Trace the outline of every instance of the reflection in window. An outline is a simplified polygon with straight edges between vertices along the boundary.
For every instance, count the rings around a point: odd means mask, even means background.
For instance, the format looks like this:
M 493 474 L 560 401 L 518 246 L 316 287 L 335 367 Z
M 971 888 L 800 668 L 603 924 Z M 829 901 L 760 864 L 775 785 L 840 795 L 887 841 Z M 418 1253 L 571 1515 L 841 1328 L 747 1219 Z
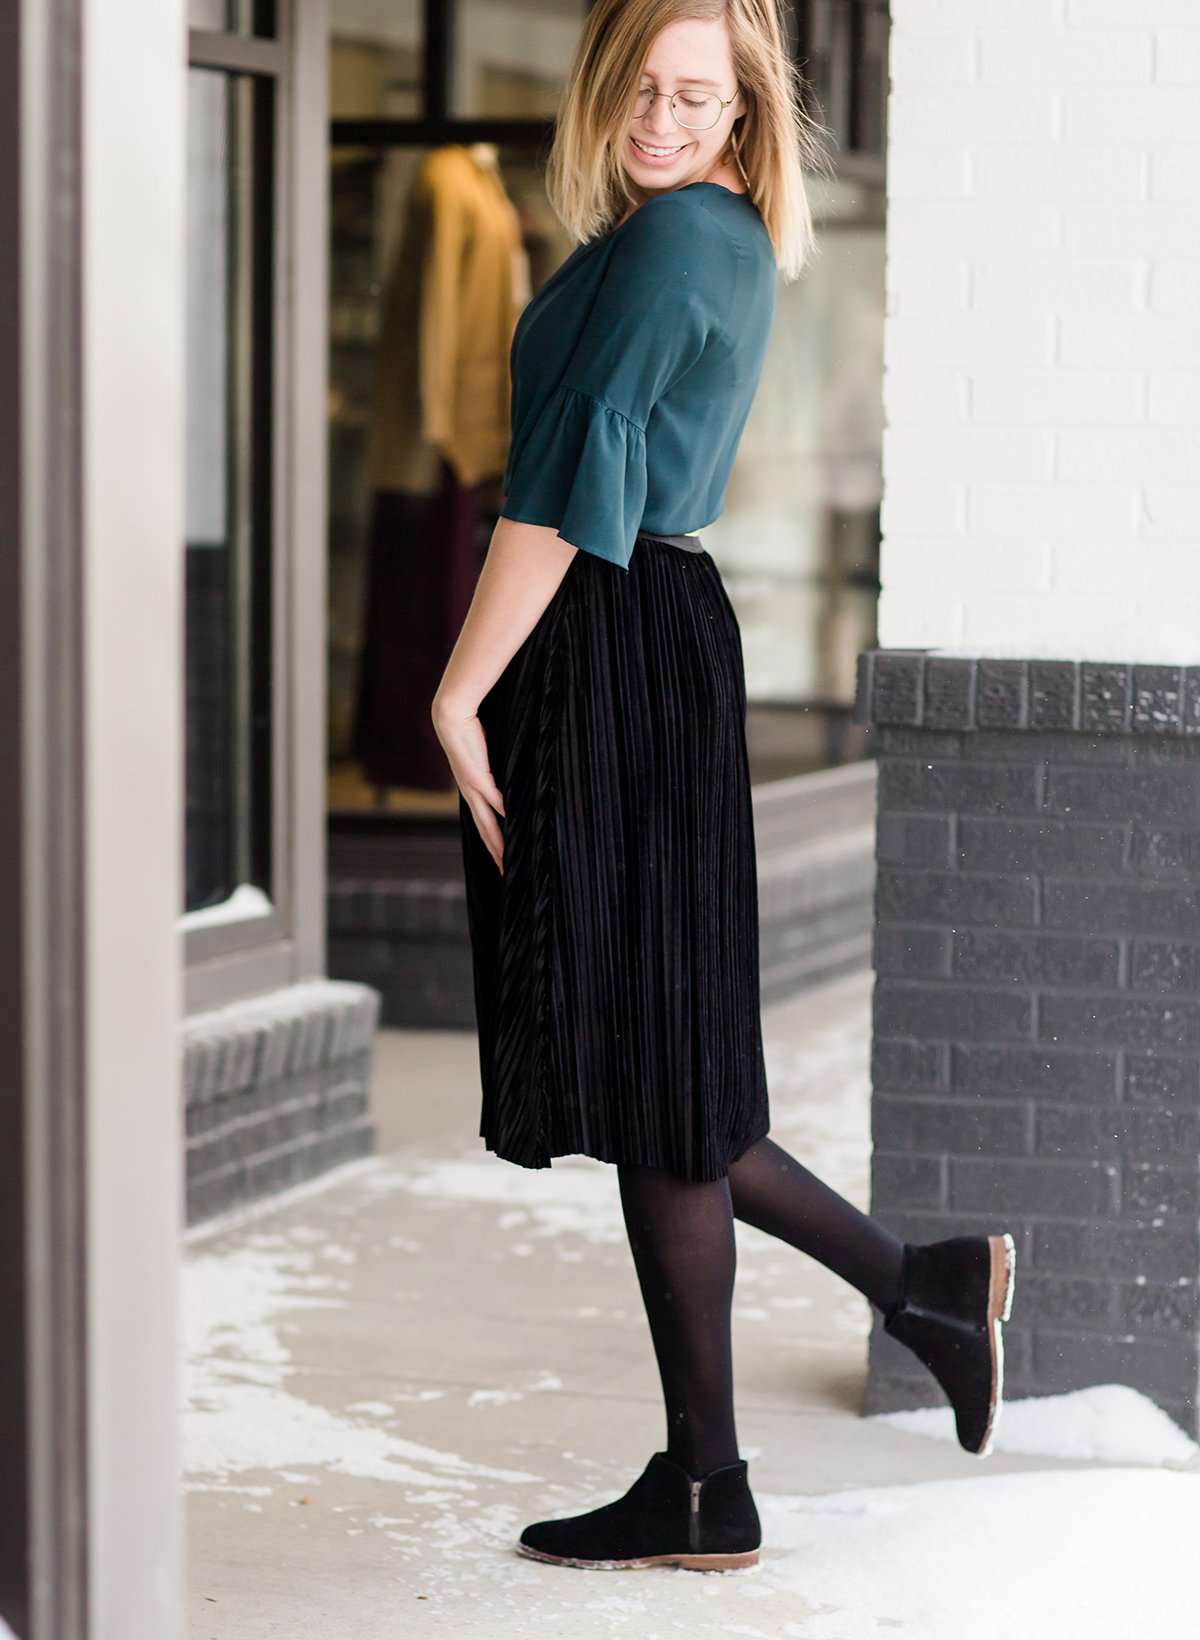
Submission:
M 420 808 L 441 807 L 455 792 L 445 756 L 430 724 L 428 706 L 469 604 L 500 505 L 499 483 L 508 451 L 511 333 L 531 290 L 571 249 L 549 209 L 535 156 L 515 156 L 493 144 L 473 142 L 420 150 L 333 151 L 331 317 L 329 729 L 332 759 L 330 805 L 342 810 L 382 802 Z
M 732 472 L 722 517 L 702 533 L 722 570 L 740 619 L 745 652 L 755 779 L 774 778 L 835 762 L 861 751 L 861 733 L 850 727 L 856 656 L 874 643 L 878 579 L 879 510 L 882 486 L 883 193 L 876 185 L 845 181 L 811 185 L 819 251 L 798 282 L 778 287 L 776 316 L 763 374 Z
M 818 118 L 831 129 L 841 156 L 883 156 L 886 135 L 887 71 L 889 16 L 887 0 L 809 0 L 803 9 L 803 28 L 799 42 L 803 68 Z
M 188 0 L 188 21 L 191 28 L 261 37 L 273 37 L 276 32 L 276 0 Z
M 449 101 L 451 113 L 459 117 L 535 118 L 553 116 L 577 45 L 587 9 L 585 0 L 459 0 L 456 10 Z
M 821 250 L 798 283 L 779 287 L 777 318 L 760 389 L 732 472 L 723 515 L 703 533 L 731 590 L 745 641 L 753 779 L 779 778 L 863 754 L 862 735 L 850 724 L 856 654 L 874 644 L 881 480 L 884 191 L 882 185 L 887 17 L 886 0 L 815 0 L 785 21 L 843 166 L 836 184 L 811 180 Z M 419 300 L 410 259 L 429 227 L 411 207 L 430 154 L 493 146 L 468 140 L 442 148 L 338 146 L 332 156 L 330 515 L 330 807 L 377 805 L 429 811 L 453 808 L 453 790 L 440 748 L 431 742 L 425 709 L 435 650 L 448 656 L 469 567 L 482 561 L 500 503 L 499 473 L 484 475 L 467 500 L 470 543 L 451 521 L 464 499 L 452 483 L 435 504 L 428 482 L 420 505 L 435 508 L 424 520 L 411 505 L 419 474 L 386 477 L 378 462 L 381 419 L 417 427 L 431 413 L 419 386 Z M 506 121 L 554 116 L 588 7 L 580 0 L 447 0 L 445 90 L 450 120 L 492 121 L 505 189 L 517 212 L 529 290 L 536 291 L 573 248 L 544 196 L 544 143 L 505 144 Z M 422 88 L 424 1 L 333 0 L 332 91 L 334 117 L 421 116 L 440 102 L 441 87 Z M 455 548 L 435 555 L 427 576 L 450 600 L 401 645 L 394 619 L 386 689 L 371 625 L 387 565 L 412 575 L 411 545 L 440 541 Z M 392 729 L 386 757 L 370 756 L 363 702 L 372 693 Z M 410 257 L 408 293 L 395 281 Z
M 425 110 L 421 93 L 423 62 L 423 22 L 424 0 L 331 0 L 330 89 L 332 118 L 419 118 Z
M 188 147 L 186 553 L 186 911 L 225 902 L 242 883 L 270 890 L 270 541 L 272 117 L 272 81 L 204 69 L 189 71 Z

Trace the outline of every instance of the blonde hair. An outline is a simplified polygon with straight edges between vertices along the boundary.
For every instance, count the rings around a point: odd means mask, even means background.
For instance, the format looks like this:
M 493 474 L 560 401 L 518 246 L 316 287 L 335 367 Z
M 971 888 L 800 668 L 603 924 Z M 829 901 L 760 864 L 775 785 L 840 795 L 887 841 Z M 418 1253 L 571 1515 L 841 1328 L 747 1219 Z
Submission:
M 806 113 L 802 98 L 803 81 L 785 46 L 778 0 L 596 0 L 586 19 L 555 120 L 555 132 L 546 167 L 546 187 L 551 206 L 572 238 L 582 242 L 609 230 L 637 203 L 618 155 L 632 113 L 643 67 L 655 37 L 667 25 L 680 20 L 725 19 L 736 80 L 747 107 L 731 133 L 730 151 L 773 244 L 777 268 L 786 281 L 796 279 L 816 249 L 805 169 L 833 174 L 824 142 L 829 131 Z

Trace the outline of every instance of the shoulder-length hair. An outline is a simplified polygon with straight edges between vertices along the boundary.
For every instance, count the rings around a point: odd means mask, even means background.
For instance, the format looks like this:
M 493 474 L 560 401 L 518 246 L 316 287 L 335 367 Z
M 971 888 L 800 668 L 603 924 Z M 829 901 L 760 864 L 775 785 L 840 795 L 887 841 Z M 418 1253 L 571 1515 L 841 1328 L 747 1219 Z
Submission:
M 585 22 L 555 119 L 555 132 L 546 168 L 546 187 L 551 206 L 570 235 L 580 243 L 608 230 L 637 203 L 619 156 L 632 115 L 643 68 L 654 38 L 666 25 L 682 20 L 725 18 L 737 83 L 746 101 L 746 112 L 733 125 L 730 150 L 773 244 L 777 268 L 786 280 L 796 279 L 814 251 L 814 231 L 805 180 L 806 170 L 832 174 L 823 139 L 830 133 L 803 108 L 803 80 L 785 45 L 778 0 L 596 0 Z

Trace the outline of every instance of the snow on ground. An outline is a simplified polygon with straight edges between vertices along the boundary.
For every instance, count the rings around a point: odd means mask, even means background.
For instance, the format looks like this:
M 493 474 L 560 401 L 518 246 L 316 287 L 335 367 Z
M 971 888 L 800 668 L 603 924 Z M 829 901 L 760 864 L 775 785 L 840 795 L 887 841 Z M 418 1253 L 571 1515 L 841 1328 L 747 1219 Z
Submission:
M 191 1257 L 183 1266 L 184 1375 L 183 1466 L 186 1474 L 222 1478 L 244 1471 L 323 1467 L 337 1473 L 394 1482 L 409 1488 L 470 1489 L 476 1477 L 528 1482 L 539 1478 L 526 1472 L 480 1465 L 401 1437 L 360 1418 L 347 1418 L 296 1396 L 284 1386 L 296 1368 L 274 1322 L 284 1313 L 316 1306 L 345 1307 L 346 1279 L 320 1271 L 319 1262 L 345 1263 L 348 1251 L 297 1225 L 288 1235 L 258 1234 L 231 1254 Z M 296 1239 L 314 1241 L 310 1247 L 289 1245 Z
M 697 1578 L 666 1568 L 630 1581 L 595 1572 L 579 1590 L 593 1618 L 610 1618 L 617 1630 L 633 1617 L 646 1632 L 700 1588 L 724 1588 L 721 1627 L 735 1634 L 793 1640 L 1013 1640 L 1060 1640 L 1063 1634 L 1086 1634 L 1089 1640 L 1176 1640 L 1195 1631 L 1194 1591 L 1186 1574 L 1200 1536 L 1200 1474 L 1165 1467 L 1194 1457 L 1198 1449 L 1157 1407 L 1134 1389 L 1113 1383 L 1061 1395 L 1005 1402 L 994 1450 L 1070 1460 L 1102 1460 L 1106 1467 L 1040 1470 L 806 1495 L 755 1491 L 765 1535 L 759 1566 L 721 1578 Z M 235 1485 L 238 1475 L 318 1482 L 321 1471 L 393 1483 L 395 1506 L 381 1494 L 378 1521 L 399 1552 L 419 1562 L 424 1585 L 449 1597 L 484 1575 L 495 1599 L 527 1600 L 562 1570 L 532 1566 L 511 1552 L 516 1530 L 529 1513 L 523 1485 L 510 1502 L 485 1501 L 480 1492 L 543 1479 L 527 1470 L 489 1465 L 403 1437 L 395 1402 L 439 1395 L 436 1388 L 332 1411 L 293 1394 L 287 1380 L 298 1369 L 281 1335 L 281 1317 L 310 1308 L 347 1305 L 349 1250 L 316 1229 L 294 1224 L 286 1233 L 251 1233 L 230 1253 L 191 1255 L 183 1268 L 187 1354 L 184 1449 L 189 1488 L 271 1494 L 270 1485 Z M 529 1234 L 554 1234 L 569 1191 L 576 1227 L 605 1240 L 610 1228 L 574 1168 L 562 1168 L 557 1186 L 546 1180 Z M 485 1180 L 502 1196 L 510 1171 L 462 1163 L 407 1172 L 407 1189 L 475 1192 Z M 941 1440 L 953 1440 L 950 1408 L 876 1415 L 876 1421 Z M 373 1176 L 376 1191 L 397 1185 L 385 1167 Z M 779 1600 L 796 1615 L 779 1626 Z M 428 1513 L 415 1533 L 413 1510 Z
M 823 1496 L 758 1498 L 767 1544 L 765 1579 L 832 1607 L 827 1619 L 809 1617 L 782 1632 L 806 1640 L 872 1640 L 885 1635 L 913 1636 L 917 1640 L 1057 1640 L 1070 1635 L 1096 1640 L 1182 1640 L 1196 1633 L 1196 1596 L 1191 1572 L 1200 1525 L 1200 1475 L 1141 1468 L 1033 1472 L 850 1491 Z
M 490 1454 L 516 1457 L 519 1467 L 476 1462 L 468 1410 L 558 1390 L 555 1372 L 525 1359 L 495 1387 L 452 1385 L 388 1370 L 335 1409 L 307 1397 L 336 1398 L 336 1377 L 311 1373 L 304 1311 L 342 1311 L 349 1334 L 371 1346 L 371 1333 L 356 1330 L 356 1263 L 368 1253 L 356 1215 L 363 1210 L 389 1250 L 419 1262 L 444 1210 L 451 1222 L 482 1205 L 491 1268 L 547 1250 L 589 1269 L 618 1253 L 626 1238 L 610 1170 L 586 1158 L 561 1158 L 534 1174 L 450 1143 L 437 1155 L 392 1155 L 354 1164 L 351 1194 L 338 1214 L 317 1209 L 306 1225 L 303 1189 L 271 1203 L 292 1217 L 259 1230 L 251 1217 L 218 1252 L 194 1236 L 182 1273 L 187 1365 L 183 1437 L 189 1491 L 248 1495 L 229 1507 L 286 1513 L 290 1487 L 327 1488 L 305 1544 L 323 1596 L 363 1604 L 363 1640 L 397 1631 L 397 1594 L 427 1603 L 406 1615 L 424 1633 L 488 1634 L 490 1640 L 535 1640 L 540 1634 L 737 1636 L 774 1640 L 1181 1640 L 1200 1631 L 1192 1570 L 1200 1534 L 1198 1447 L 1144 1395 L 1120 1383 L 1004 1403 L 993 1450 L 1010 1472 L 968 1462 L 969 1475 L 812 1493 L 754 1488 L 765 1536 L 758 1566 L 707 1578 L 669 1567 L 629 1573 L 568 1570 L 531 1563 L 512 1552 L 520 1526 L 531 1519 L 580 1511 L 618 1495 L 606 1460 L 512 1443 Z M 819 999 L 828 1014 L 768 1038 L 774 1113 L 772 1135 L 839 1187 L 865 1200 L 869 1152 L 864 981 L 853 980 Z M 768 1242 L 748 1236 L 738 1275 L 743 1316 L 813 1304 L 789 1288 Z M 949 1407 L 854 1418 L 941 1443 L 956 1441 Z M 253 1607 L 255 1640 L 310 1608 L 308 1583 L 284 1611 L 289 1591 L 275 1590 L 270 1611 Z M 868 1323 L 861 1299 L 821 1300 L 820 1328 L 861 1335 Z M 411 1440 L 426 1401 L 441 1417 L 437 1442 Z M 803 1416 L 827 1430 L 851 1419 L 836 1407 Z M 595 1283 L 580 1290 L 580 1318 L 597 1314 Z M 374 1558 L 350 1562 L 351 1545 L 377 1544 Z M 553 1471 L 560 1456 L 574 1465 L 569 1486 Z M 588 1455 L 601 1443 L 598 1425 L 584 1432 Z M 921 1441 L 914 1441 L 910 1472 L 922 1472 Z M 416 1206 L 389 1220 L 388 1201 Z

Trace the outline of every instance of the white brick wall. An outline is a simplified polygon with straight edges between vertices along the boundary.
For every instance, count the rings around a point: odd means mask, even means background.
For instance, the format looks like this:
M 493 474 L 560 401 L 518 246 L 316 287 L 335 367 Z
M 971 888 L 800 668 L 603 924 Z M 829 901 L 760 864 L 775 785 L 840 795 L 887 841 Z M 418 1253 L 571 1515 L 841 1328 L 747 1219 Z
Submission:
M 892 0 L 881 643 L 976 654 L 1200 663 L 1200 0 L 962 0 Z

